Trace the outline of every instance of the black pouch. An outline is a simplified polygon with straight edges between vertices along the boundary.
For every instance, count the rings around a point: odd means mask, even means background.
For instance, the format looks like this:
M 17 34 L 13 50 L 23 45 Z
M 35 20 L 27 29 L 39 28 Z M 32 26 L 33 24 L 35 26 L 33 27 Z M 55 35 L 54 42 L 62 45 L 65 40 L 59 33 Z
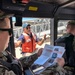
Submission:
M 13 70 L 16 75 L 22 75 L 22 70 L 23 70 L 21 65 L 19 61 L 15 60 L 11 63 L 11 70 Z
M 72 54 L 69 59 L 69 65 L 73 67 L 75 67 L 75 55 L 73 54 Z
M 20 69 L 21 68 L 14 64 L 12 65 L 11 66 L 11 70 L 13 70 L 16 75 L 22 75 L 22 70 Z

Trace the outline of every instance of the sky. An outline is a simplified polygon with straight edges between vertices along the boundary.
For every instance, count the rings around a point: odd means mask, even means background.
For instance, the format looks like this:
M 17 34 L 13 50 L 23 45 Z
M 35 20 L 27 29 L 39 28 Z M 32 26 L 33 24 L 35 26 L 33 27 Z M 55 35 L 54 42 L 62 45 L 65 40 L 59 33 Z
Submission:
M 22 21 L 25 21 L 37 19 L 38 18 L 23 18 Z M 12 20 L 15 21 L 15 17 L 13 17 Z

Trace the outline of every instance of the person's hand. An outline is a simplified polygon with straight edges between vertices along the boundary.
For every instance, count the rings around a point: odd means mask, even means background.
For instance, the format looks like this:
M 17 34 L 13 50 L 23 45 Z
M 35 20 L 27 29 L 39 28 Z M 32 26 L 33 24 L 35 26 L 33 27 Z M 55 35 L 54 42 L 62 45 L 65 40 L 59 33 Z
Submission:
M 43 48 L 40 48 L 37 54 L 38 56 L 38 57 L 42 54 Z
M 44 41 L 46 38 L 46 33 L 44 36 Z
M 65 63 L 65 62 L 64 58 L 57 58 L 56 61 L 57 62 L 59 66 L 63 67 Z

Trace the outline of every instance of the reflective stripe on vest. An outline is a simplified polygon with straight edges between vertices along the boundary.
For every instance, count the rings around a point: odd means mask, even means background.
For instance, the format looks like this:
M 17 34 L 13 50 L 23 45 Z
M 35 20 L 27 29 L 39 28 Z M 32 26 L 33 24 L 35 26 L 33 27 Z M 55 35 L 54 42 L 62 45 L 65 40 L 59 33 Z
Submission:
M 22 45 L 22 52 L 29 52 L 30 53 L 34 51 L 35 49 L 36 51 L 36 35 L 32 33 L 32 39 L 28 34 L 24 33 L 23 33 L 25 40 L 25 41 Z

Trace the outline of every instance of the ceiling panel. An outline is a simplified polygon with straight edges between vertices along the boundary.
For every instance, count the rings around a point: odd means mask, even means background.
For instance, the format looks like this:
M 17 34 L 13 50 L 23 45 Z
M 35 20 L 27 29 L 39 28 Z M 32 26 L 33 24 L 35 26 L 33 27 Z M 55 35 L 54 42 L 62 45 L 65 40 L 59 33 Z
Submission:
M 58 15 L 59 17 L 59 14 L 63 15 L 67 15 L 67 13 L 66 9 L 67 10 L 68 7 L 68 11 L 71 11 L 69 12 L 68 13 L 68 15 L 73 15 L 71 14 L 75 15 L 74 11 L 75 13 L 74 9 L 75 11 L 75 0 L 28 0 L 30 1 L 26 4 L 18 3 L 19 2 L 15 3 L 17 2 L 13 3 L 9 3 L 10 0 L 5 1 L 7 0 L 2 0 L 6 3 L 3 3 L 2 8 L 5 12 L 14 13 L 15 13 L 15 15 L 26 17 L 48 17 L 52 18 L 56 16 L 54 15 Z M 66 8 L 65 13 L 64 11 L 65 7 Z M 19 1 L 23 1 L 21 0 L 16 0 Z
M 69 0 L 31 0 L 29 1 L 34 1 L 47 3 L 56 3 L 60 4 L 64 3 L 68 1 L 71 1 Z

